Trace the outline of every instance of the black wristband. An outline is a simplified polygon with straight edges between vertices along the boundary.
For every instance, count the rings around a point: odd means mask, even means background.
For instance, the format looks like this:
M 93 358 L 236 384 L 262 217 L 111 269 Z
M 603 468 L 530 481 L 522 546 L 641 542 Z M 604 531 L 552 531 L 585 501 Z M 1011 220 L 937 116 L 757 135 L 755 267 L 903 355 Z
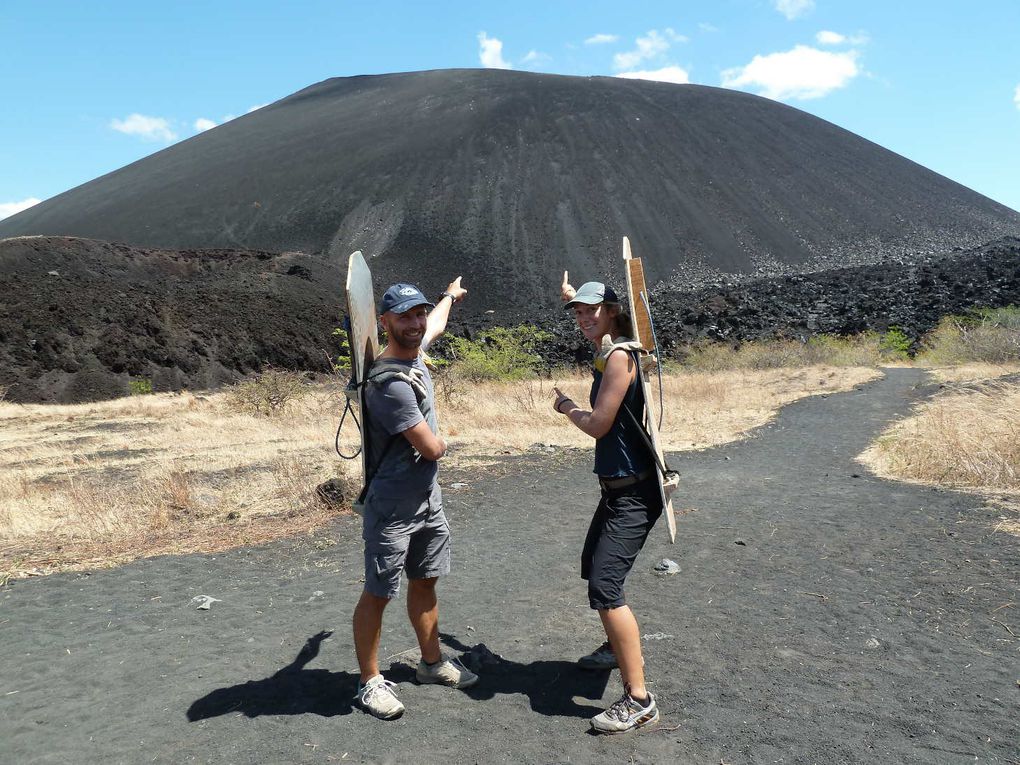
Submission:
M 572 399 L 568 397 L 562 400 L 554 407 L 557 413 L 565 414 L 560 408 L 564 403 L 569 402 L 573 403 Z
M 456 304 L 457 301 L 453 294 L 448 291 L 444 291 L 442 294 L 441 299 L 444 297 L 448 297 L 450 298 L 452 303 Z

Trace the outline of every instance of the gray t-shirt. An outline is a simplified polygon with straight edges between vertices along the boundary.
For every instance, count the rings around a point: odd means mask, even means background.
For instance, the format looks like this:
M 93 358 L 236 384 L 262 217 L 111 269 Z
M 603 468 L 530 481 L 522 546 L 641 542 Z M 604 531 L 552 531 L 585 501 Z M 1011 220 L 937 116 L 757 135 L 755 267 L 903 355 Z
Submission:
M 399 365 L 422 380 L 427 394 L 421 402 L 408 382 L 398 379 L 381 379 L 378 383 L 371 380 L 379 371 L 378 363 L 369 370 L 363 396 L 364 422 L 369 473 L 373 476 L 368 493 L 379 497 L 416 499 L 427 496 L 436 482 L 437 463 L 422 458 L 401 433 L 425 420 L 434 434 L 439 433 L 435 413 L 433 380 L 419 356 L 413 361 L 385 359 L 386 365 Z M 386 449 L 392 438 L 394 442 Z

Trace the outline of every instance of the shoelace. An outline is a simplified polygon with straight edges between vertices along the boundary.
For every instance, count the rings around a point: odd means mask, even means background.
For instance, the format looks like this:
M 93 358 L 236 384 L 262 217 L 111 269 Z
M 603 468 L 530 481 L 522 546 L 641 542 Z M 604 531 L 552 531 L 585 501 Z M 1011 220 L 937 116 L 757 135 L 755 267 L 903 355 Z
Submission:
M 364 692 L 363 699 L 365 703 L 368 703 L 374 694 L 382 689 L 385 690 L 395 697 L 397 695 L 395 691 L 396 683 L 384 679 L 380 682 L 372 685 L 363 690 Z
M 459 657 L 454 657 L 446 659 L 450 664 L 463 673 L 466 672 L 470 672 L 470 670 L 464 665 Z
M 631 704 L 635 704 L 629 695 L 624 695 L 622 698 L 612 704 L 606 714 L 609 718 L 621 721 L 625 721 L 631 716 Z

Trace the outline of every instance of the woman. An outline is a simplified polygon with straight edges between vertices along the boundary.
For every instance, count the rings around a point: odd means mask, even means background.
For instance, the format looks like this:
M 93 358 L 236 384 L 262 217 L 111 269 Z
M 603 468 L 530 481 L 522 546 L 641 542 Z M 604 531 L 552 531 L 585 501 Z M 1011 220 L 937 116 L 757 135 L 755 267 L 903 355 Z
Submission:
M 599 612 L 608 640 L 599 649 L 578 661 L 582 667 L 598 669 L 620 668 L 625 690 L 623 697 L 591 720 L 592 728 L 601 733 L 623 733 L 656 723 L 659 717 L 655 700 L 645 687 L 639 628 L 631 609 L 625 603 L 623 583 L 650 531 L 663 510 L 660 490 L 652 456 L 639 430 L 644 405 L 637 344 L 630 340 L 631 325 L 613 290 L 598 282 L 587 282 L 575 291 L 569 284 L 565 272 L 561 293 L 585 337 L 595 346 L 597 356 L 589 401 L 592 410 L 584 410 L 557 388 L 554 408 L 581 430 L 595 439 L 595 469 L 603 494 L 588 531 L 582 553 L 582 577 L 588 581 L 589 606 Z

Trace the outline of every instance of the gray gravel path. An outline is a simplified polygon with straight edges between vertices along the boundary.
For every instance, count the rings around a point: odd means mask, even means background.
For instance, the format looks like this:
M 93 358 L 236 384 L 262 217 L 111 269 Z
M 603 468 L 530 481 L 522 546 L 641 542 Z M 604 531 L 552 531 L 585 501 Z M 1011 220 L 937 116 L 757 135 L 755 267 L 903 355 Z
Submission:
M 1020 543 L 991 529 L 999 513 L 967 495 L 878 480 L 852 460 L 883 428 L 925 393 L 917 370 L 888 370 L 886 378 L 848 393 L 799 401 L 743 443 L 674 457 L 684 475 L 679 505 L 697 510 L 680 518 L 677 546 L 657 527 L 627 585 L 644 634 L 648 677 L 662 707 L 660 729 L 612 739 L 588 735 L 587 719 L 620 694 L 619 674 L 580 672 L 572 661 L 602 641 L 597 617 L 588 610 L 576 560 L 596 497 L 588 453 L 509 461 L 501 469 L 444 476 L 470 485 L 446 494 L 455 536 L 455 573 L 441 584 L 441 625 L 447 646 L 485 664 L 482 682 L 467 694 L 410 681 L 415 641 L 398 602 L 387 615 L 380 654 L 409 711 L 398 722 L 378 722 L 350 706 L 357 679 L 348 623 L 360 586 L 360 533 L 355 519 L 344 518 L 312 537 L 209 556 L 161 557 L 102 572 L 19 581 L 0 591 L 0 761 L 15 763 L 643 762 L 720 763 L 1019 763 L 1020 748 Z M 651 566 L 667 555 L 681 565 L 680 575 L 656 577 Z M 219 598 L 208 611 L 197 610 L 190 600 L 199 594 Z

